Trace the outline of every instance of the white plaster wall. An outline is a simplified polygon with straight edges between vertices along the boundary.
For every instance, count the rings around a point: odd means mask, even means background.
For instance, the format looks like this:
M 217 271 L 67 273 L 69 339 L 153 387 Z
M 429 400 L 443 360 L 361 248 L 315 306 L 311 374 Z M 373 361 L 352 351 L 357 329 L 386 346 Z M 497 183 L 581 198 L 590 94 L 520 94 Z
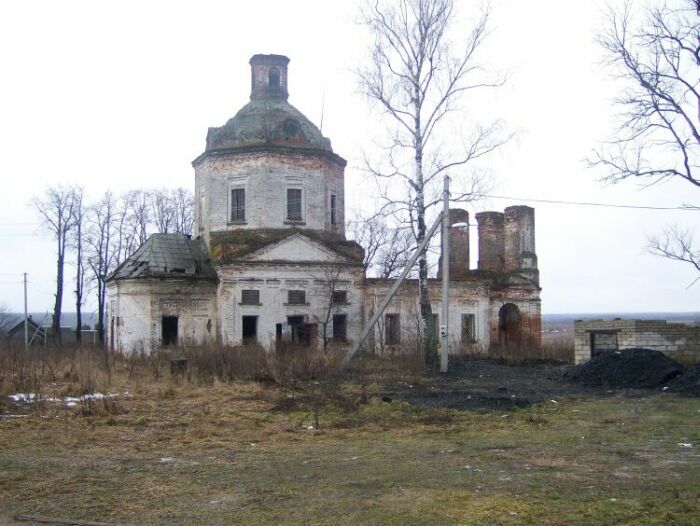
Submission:
M 332 231 L 344 236 L 344 170 L 323 155 L 304 153 L 263 153 L 257 152 L 204 158 L 195 168 L 195 217 L 203 224 L 196 226 L 207 241 L 210 232 L 242 228 L 248 229 L 263 228 L 290 228 L 295 226 L 308 229 Z M 231 222 L 229 201 L 231 188 L 245 188 L 245 222 Z M 287 222 L 287 188 L 302 188 L 302 222 Z M 330 226 L 330 194 L 336 195 L 337 226 Z M 205 207 L 200 215 L 201 204 Z
M 115 349 L 122 352 L 129 352 L 142 349 L 147 352 L 161 345 L 162 316 L 178 316 L 178 345 L 194 344 L 198 345 L 215 341 L 217 332 L 216 319 L 216 289 L 215 284 L 190 282 L 173 278 L 168 280 L 122 280 L 108 284 L 108 304 L 110 308 L 107 320 L 111 331 L 111 319 L 114 315 L 114 341 Z
M 288 316 L 304 315 L 309 317 L 309 323 L 318 323 L 318 346 L 322 346 L 322 327 L 320 321 L 325 320 L 328 303 L 326 265 L 264 264 L 240 265 L 219 267 L 219 312 L 222 342 L 227 345 L 239 345 L 242 340 L 242 316 L 258 316 L 258 341 L 266 350 L 274 350 L 276 341 L 276 324 L 286 322 Z M 348 305 L 333 306 L 332 314 L 347 314 L 347 337 L 350 342 L 358 336 L 362 327 L 363 303 L 363 271 L 361 267 L 344 267 L 337 279 L 336 290 L 348 290 Z M 242 289 L 256 289 L 260 291 L 260 305 L 241 305 L 241 293 Z M 287 305 L 288 290 L 305 290 L 307 305 Z M 328 327 L 328 337 L 332 337 L 332 320 Z
M 452 282 L 450 289 L 448 327 L 449 352 L 454 354 L 466 351 L 475 352 L 486 352 L 490 342 L 490 299 L 486 288 L 472 284 L 467 285 L 463 282 Z M 417 337 L 420 311 L 418 302 L 419 298 L 417 285 L 414 281 L 404 284 L 383 314 L 399 314 L 402 345 L 415 343 Z M 372 312 L 379 304 L 391 286 L 390 282 L 370 282 L 367 287 L 366 312 L 368 322 Z M 466 314 L 474 315 L 474 321 L 476 342 L 462 342 L 462 317 Z M 438 331 L 442 323 L 441 288 L 433 285 L 430 289 L 431 307 L 438 320 Z M 373 335 L 375 352 L 381 352 L 385 334 L 384 315 L 375 328 Z M 406 348 L 409 352 L 414 349 Z

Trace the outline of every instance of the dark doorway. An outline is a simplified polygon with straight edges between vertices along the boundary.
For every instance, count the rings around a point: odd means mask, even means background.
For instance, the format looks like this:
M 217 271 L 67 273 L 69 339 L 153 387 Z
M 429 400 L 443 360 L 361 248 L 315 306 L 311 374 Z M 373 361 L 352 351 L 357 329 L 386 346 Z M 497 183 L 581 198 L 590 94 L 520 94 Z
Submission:
M 507 303 L 500 308 L 498 316 L 499 324 L 499 344 L 510 348 L 518 347 L 520 343 L 520 316 L 518 308 L 513 303 Z
M 291 328 L 291 338 L 292 342 L 306 347 L 310 346 L 314 340 L 316 335 L 316 324 L 307 324 L 304 320 L 304 316 L 290 316 L 287 318 L 288 324 Z
M 399 314 L 385 314 L 385 345 L 396 345 L 400 343 L 400 319 Z
M 344 314 L 338 314 L 333 316 L 333 340 L 337 342 L 347 342 L 347 316 Z
M 591 357 L 595 357 L 603 352 L 612 351 L 618 351 L 618 341 L 617 330 L 613 329 L 614 330 L 594 330 L 588 331 L 590 335 L 590 345 Z
M 242 337 L 244 345 L 257 343 L 257 326 L 258 316 L 242 316 Z
M 177 345 L 178 341 L 178 316 L 162 316 L 162 346 Z

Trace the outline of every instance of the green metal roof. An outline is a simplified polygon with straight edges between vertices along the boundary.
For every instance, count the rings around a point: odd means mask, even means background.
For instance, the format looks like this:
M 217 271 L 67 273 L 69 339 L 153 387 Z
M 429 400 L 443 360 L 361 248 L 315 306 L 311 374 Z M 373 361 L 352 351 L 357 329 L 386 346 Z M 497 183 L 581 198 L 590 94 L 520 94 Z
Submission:
M 206 279 L 215 280 L 217 276 L 204 243 L 200 240 L 194 240 L 182 234 L 164 234 L 160 233 L 152 235 L 107 278 L 108 281 L 116 279 L 128 279 L 152 277 L 183 277 L 193 279 Z
M 284 99 L 253 99 L 222 127 L 209 129 L 207 138 L 206 151 L 231 150 L 265 146 L 280 146 L 288 148 L 320 150 L 332 153 L 330 140 L 323 136 L 318 128 L 299 111 Z

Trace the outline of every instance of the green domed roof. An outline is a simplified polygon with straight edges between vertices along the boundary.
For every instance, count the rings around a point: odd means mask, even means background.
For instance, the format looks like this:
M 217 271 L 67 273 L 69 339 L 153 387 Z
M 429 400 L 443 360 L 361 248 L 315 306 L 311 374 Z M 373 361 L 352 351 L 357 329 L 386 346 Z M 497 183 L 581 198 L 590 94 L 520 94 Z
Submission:
M 324 137 L 318 128 L 299 111 L 282 98 L 265 97 L 253 99 L 222 127 L 209 128 L 206 144 L 206 152 L 221 150 L 244 149 L 252 147 L 279 146 L 294 148 L 320 150 L 332 152 L 330 140 Z

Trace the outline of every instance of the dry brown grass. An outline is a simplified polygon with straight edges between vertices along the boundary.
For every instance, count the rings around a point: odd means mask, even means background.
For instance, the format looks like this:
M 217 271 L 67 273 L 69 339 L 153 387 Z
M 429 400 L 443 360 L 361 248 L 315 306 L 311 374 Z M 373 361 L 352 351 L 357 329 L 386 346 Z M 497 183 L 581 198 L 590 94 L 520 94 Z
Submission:
M 692 524 L 697 518 L 700 483 L 695 448 L 681 448 L 678 442 L 700 443 L 697 401 L 660 393 L 560 399 L 518 410 L 482 412 L 423 407 L 406 402 L 382 400 L 386 384 L 423 383 L 427 391 L 441 379 L 424 374 L 421 360 L 360 359 L 341 377 L 333 367 L 334 357 L 290 355 L 274 362 L 275 371 L 253 351 L 238 349 L 229 353 L 222 349 L 192 349 L 186 374 L 170 375 L 168 356 L 99 357 L 68 354 L 49 368 L 41 359 L 21 364 L 31 381 L 23 386 L 40 385 L 45 397 L 75 396 L 87 386 L 118 396 L 71 405 L 51 403 L 6 406 L 19 418 L 0 419 L 0 508 L 4 514 L 24 513 L 63 518 L 136 524 L 598 524 Z M 4 368 L 8 362 L 0 358 L 4 389 L 9 393 L 15 384 Z

